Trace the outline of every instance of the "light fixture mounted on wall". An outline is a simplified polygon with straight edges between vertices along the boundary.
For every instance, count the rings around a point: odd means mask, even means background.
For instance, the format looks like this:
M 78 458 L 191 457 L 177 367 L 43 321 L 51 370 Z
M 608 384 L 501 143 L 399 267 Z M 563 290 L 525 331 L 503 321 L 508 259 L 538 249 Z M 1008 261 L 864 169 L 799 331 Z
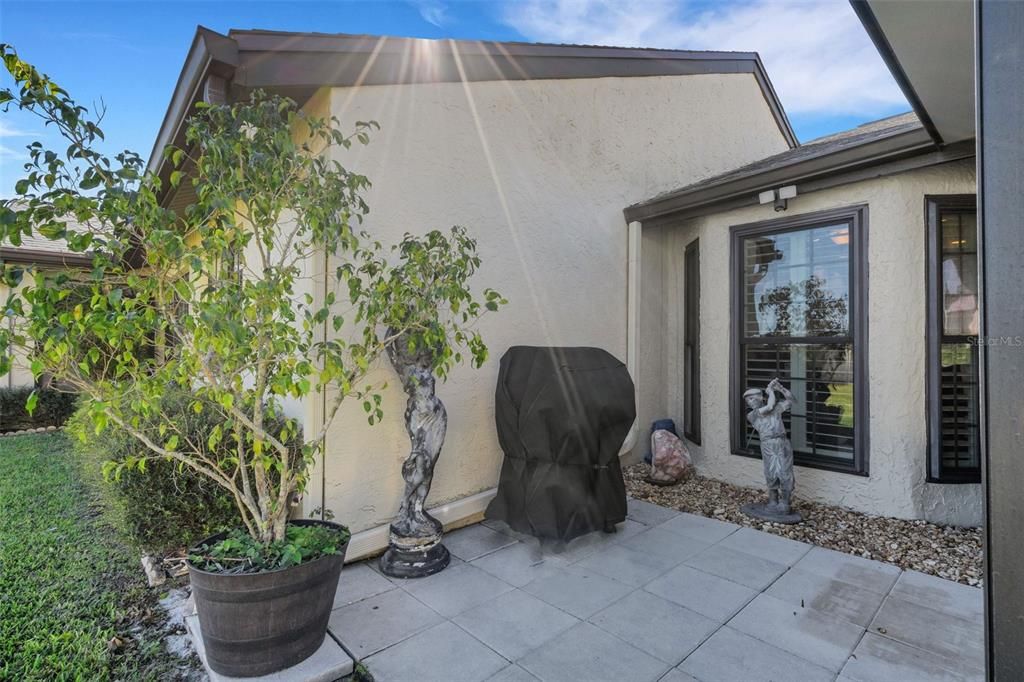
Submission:
M 797 189 L 795 185 L 790 185 L 776 189 L 768 190 L 758 193 L 759 204 L 764 204 L 773 203 L 775 212 L 780 212 L 788 209 L 788 200 L 797 197 Z

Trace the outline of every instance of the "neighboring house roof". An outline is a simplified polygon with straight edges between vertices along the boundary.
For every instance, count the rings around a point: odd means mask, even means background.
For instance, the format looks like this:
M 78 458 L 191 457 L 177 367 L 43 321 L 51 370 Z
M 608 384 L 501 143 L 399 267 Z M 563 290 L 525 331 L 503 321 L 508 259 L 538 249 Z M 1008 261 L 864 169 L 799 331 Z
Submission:
M 436 40 L 343 34 L 297 33 L 255 30 L 232 30 L 226 36 L 199 26 L 181 72 L 149 160 L 149 170 L 164 175 L 170 174 L 161 152 L 169 144 L 182 145 L 186 115 L 197 101 L 229 101 L 248 90 L 262 88 L 288 95 L 301 104 L 320 87 L 412 83 L 679 75 L 717 73 L 751 73 L 755 78 L 783 136 L 791 148 L 799 145 L 757 52 L 722 52 L 457 40 Z
M 797 185 L 798 194 L 929 165 L 972 157 L 974 153 L 973 141 L 962 142 L 939 149 L 914 113 L 906 113 L 864 124 L 853 129 L 816 139 L 797 147 L 722 174 L 716 175 L 628 207 L 624 211 L 627 221 L 642 221 L 670 217 L 675 220 L 756 204 L 758 193 L 786 185 Z
M 91 266 L 92 260 L 89 255 L 70 251 L 66 241 L 62 239 L 53 240 L 39 236 L 23 236 L 21 245 L 16 247 L 8 245 L 0 247 L 0 263 L 77 267 Z

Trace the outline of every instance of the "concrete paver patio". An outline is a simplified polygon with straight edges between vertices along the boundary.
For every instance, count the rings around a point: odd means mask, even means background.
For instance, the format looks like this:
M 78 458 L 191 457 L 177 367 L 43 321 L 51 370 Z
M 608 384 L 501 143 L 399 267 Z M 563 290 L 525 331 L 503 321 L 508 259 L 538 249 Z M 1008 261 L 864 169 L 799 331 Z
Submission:
M 453 556 L 451 567 L 432 577 L 403 581 L 382 576 L 371 561 L 344 568 L 329 628 L 333 636 L 381 682 L 517 680 L 715 681 L 796 680 L 886 681 L 983 679 L 982 590 L 723 522 L 630 500 L 629 517 L 616 535 L 597 533 L 576 540 L 559 553 L 489 521 L 453 532 L 445 540 Z

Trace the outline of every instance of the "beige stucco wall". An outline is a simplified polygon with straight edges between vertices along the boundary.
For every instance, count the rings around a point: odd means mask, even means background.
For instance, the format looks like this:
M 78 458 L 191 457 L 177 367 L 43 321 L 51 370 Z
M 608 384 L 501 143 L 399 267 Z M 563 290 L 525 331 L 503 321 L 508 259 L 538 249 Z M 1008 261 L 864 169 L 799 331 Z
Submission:
M 981 486 L 926 484 L 925 325 L 926 314 L 924 197 L 928 194 L 974 193 L 976 187 L 973 160 L 861 182 L 791 199 L 786 216 L 858 204 L 868 204 L 868 273 L 870 452 L 868 477 L 797 467 L 797 496 L 866 512 L 904 518 L 919 518 L 958 525 L 979 525 L 982 518 Z M 764 486 L 760 460 L 730 454 L 728 385 L 730 341 L 729 226 L 781 217 L 770 205 L 740 209 L 692 220 L 678 226 L 654 230 L 644 240 L 661 246 L 652 258 L 660 258 L 661 290 L 650 295 L 661 300 L 664 323 L 648 318 L 642 323 L 640 342 L 662 357 L 662 383 L 646 385 L 665 406 L 666 415 L 681 423 L 683 403 L 682 380 L 683 249 L 693 238 L 700 238 L 701 298 L 701 330 L 702 446 L 691 446 L 700 474 L 746 486 Z M 670 330 L 663 340 L 649 338 L 661 323 Z M 650 307 L 642 306 L 645 315 L 654 315 Z
M 621 208 L 653 195 L 787 148 L 752 74 L 695 76 L 427 84 L 334 89 L 331 93 L 331 113 L 341 119 L 343 128 L 356 120 L 376 120 L 381 126 L 368 147 L 339 153 L 336 158 L 373 181 L 367 200 L 372 209 L 365 226 L 380 241 L 395 242 L 404 234 L 463 224 L 478 241 L 483 267 L 472 283 L 476 290 L 497 288 L 511 304 L 479 323 L 492 357 L 481 370 L 459 367 L 439 390 L 449 414 L 448 434 L 435 474 L 429 505 L 453 501 L 495 486 L 502 457 L 493 426 L 494 390 L 500 356 L 513 344 L 599 346 L 626 360 L 627 236 Z M 384 424 L 369 428 L 359 405 L 350 405 L 326 438 L 325 506 L 356 532 L 389 522 L 397 510 L 402 490 L 401 467 L 410 446 L 403 425 L 404 396 L 394 384 L 386 393 Z M 316 477 L 304 501 L 305 512 L 322 504 Z
M 10 371 L 0 377 L 0 386 L 8 388 L 32 387 L 36 383 L 30 368 L 30 364 L 27 357 L 28 353 L 26 349 L 20 348 L 9 349 L 12 355 L 12 367 Z M 9 329 L 13 329 L 13 325 L 21 326 L 24 320 L 14 321 L 10 318 L 3 318 L 0 323 L 7 325 Z M 6 300 L 11 291 L 10 287 L 0 284 L 0 300 Z M 26 283 L 22 282 L 16 290 L 20 290 Z

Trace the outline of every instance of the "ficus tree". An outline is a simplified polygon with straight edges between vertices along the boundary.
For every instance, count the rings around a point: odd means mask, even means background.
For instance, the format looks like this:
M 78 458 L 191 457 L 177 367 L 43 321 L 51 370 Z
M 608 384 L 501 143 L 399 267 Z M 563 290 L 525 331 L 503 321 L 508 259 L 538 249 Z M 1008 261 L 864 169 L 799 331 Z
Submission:
M 400 257 L 392 260 L 378 243 L 361 250 L 356 276 L 346 277 L 360 317 L 376 321 L 394 341 L 386 351 L 408 397 L 405 420 L 412 447 L 402 471 L 406 486 L 397 517 L 391 524 L 391 547 L 384 558 L 385 564 L 401 560 L 393 551 L 416 548 L 408 559 L 413 564 L 424 561 L 422 551 L 439 543 L 443 525 L 424 511 L 434 469 L 446 435 L 447 413 L 435 390 L 436 377 L 446 378 L 451 367 L 463 360 L 461 348 L 467 349 L 474 366 L 479 367 L 487 357 L 487 349 L 474 323 L 485 311 L 494 311 L 507 302 L 495 289 L 484 289 L 482 301 L 476 299 L 465 283 L 481 265 L 475 243 L 463 227 L 455 226 L 448 234 L 435 230 L 422 237 L 408 234 L 391 250 Z M 364 282 L 372 283 L 368 289 L 360 289 Z
M 4 364 L 15 347 L 27 354 L 33 371 L 83 395 L 96 429 L 120 428 L 145 446 L 140 456 L 106 464 L 113 477 L 126 466 L 145 470 L 147 460 L 165 457 L 208 477 L 231 493 L 249 534 L 264 545 L 283 539 L 293 496 L 304 491 L 310 466 L 322 450 L 324 437 L 347 398 L 365 403 L 371 424 L 381 419 L 381 380 L 369 381 L 372 365 L 399 339 L 426 333 L 449 367 L 464 345 L 481 362 L 487 351 L 471 326 L 485 310 L 465 288 L 466 260 L 476 258 L 470 240 L 445 255 L 462 278 L 442 294 L 447 305 L 470 313 L 437 325 L 420 314 L 398 322 L 394 309 L 419 310 L 416 288 L 391 288 L 394 271 L 403 269 L 403 253 L 392 263 L 374 258 L 380 250 L 359 228 L 369 209 L 363 198 L 370 181 L 334 159 L 355 144 L 367 144 L 376 124 L 360 122 L 344 134 L 338 120 L 311 117 L 288 99 L 257 92 L 246 103 L 198 106 L 188 120 L 185 145 L 164 150 L 173 169 L 166 182 L 195 196 L 185 210 L 175 213 L 161 205 L 162 179 L 147 172 L 140 155 L 127 151 L 110 157 L 98 150 L 103 140 L 100 119 L 6 45 L 1 53 L 15 87 L 0 90 L 3 111 L 15 108 L 37 115 L 63 137 L 63 148 L 52 150 L 34 141 L 14 198 L 0 204 L 0 240 L 17 246 L 26 234 L 64 240 L 71 251 L 90 255 L 91 269 L 48 271 L 5 265 L 2 273 L 9 290 L 0 340 Z M 169 385 L 187 389 L 195 396 L 188 409 L 216 411 L 216 425 L 200 440 L 177 427 L 173 414 L 162 414 L 160 397 Z M 324 420 L 310 433 L 286 408 L 317 394 L 327 395 Z M 324 274 L 329 286 L 314 286 L 315 266 L 326 258 L 339 266 Z

